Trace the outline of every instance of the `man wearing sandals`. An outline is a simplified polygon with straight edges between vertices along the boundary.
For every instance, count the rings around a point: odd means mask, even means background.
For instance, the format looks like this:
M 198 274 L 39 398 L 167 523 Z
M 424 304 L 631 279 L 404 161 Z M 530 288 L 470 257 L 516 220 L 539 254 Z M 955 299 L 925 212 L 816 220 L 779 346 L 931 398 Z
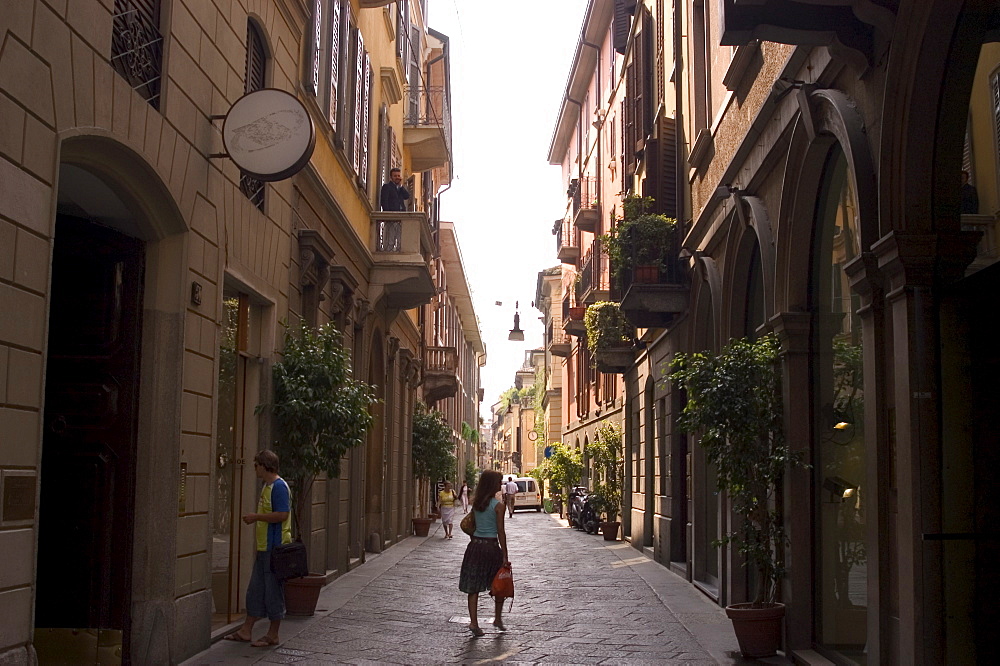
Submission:
M 249 513 L 241 517 L 246 525 L 255 524 L 257 552 L 246 596 L 247 615 L 241 628 L 225 637 L 229 641 L 249 642 L 252 647 L 263 647 L 278 645 L 280 623 L 285 614 L 283 584 L 270 569 L 270 554 L 274 545 L 291 543 L 291 519 L 290 492 L 287 484 L 278 474 L 278 456 L 271 450 L 262 450 L 254 457 L 254 466 L 257 478 L 264 482 L 257 508 L 257 513 Z M 251 643 L 254 623 L 266 616 L 270 622 L 267 634 Z

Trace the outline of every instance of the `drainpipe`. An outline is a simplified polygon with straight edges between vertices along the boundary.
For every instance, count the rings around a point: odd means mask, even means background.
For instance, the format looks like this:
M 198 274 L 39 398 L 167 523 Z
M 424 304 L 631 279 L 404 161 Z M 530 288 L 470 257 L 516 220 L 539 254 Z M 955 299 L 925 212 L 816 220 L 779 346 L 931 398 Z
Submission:
M 676 219 L 683 229 L 684 221 L 685 197 L 684 184 L 687 180 L 684 176 L 684 165 L 686 161 L 684 154 L 683 75 L 681 38 L 683 30 L 681 24 L 682 17 L 681 0 L 673 0 L 673 38 L 675 105 L 675 154 L 676 164 L 675 183 Z

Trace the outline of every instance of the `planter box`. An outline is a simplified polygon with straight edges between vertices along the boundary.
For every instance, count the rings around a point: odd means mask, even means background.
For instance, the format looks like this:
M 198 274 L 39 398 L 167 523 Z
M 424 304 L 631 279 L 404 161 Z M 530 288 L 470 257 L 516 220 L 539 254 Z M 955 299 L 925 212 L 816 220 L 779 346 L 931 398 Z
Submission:
M 632 346 L 621 346 L 595 350 L 594 355 L 597 369 L 602 372 L 609 373 L 623 373 L 633 366 L 635 358 L 635 353 Z

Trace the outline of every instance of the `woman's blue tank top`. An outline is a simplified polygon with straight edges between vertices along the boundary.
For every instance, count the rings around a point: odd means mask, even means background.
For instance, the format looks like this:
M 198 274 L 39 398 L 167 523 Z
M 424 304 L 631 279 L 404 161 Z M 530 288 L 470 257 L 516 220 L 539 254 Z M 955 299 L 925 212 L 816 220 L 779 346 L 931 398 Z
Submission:
M 485 511 L 475 511 L 476 529 L 474 535 L 475 537 L 490 538 L 498 538 L 497 525 L 497 518 L 495 509 L 499 502 L 496 498 L 492 498 Z

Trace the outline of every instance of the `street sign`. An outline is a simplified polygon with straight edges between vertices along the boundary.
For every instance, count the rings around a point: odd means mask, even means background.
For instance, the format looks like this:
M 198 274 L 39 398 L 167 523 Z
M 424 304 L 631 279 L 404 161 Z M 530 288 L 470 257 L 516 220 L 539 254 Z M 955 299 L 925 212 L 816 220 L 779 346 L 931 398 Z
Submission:
M 551 446 L 546 446 L 544 450 L 544 457 L 546 458 L 550 458 L 553 454 L 553 447 Z

